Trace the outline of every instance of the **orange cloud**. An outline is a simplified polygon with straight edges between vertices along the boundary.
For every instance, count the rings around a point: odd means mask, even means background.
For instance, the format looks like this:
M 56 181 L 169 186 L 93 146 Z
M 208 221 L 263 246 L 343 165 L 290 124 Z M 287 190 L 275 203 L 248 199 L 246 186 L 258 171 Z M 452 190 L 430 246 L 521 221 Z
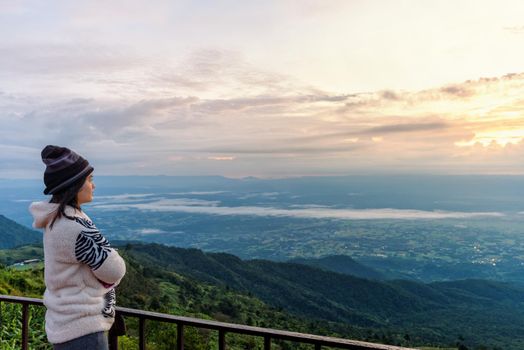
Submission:
M 208 159 L 218 161 L 231 161 L 235 159 L 235 157 L 229 156 L 211 156 L 213 157 L 208 157 Z

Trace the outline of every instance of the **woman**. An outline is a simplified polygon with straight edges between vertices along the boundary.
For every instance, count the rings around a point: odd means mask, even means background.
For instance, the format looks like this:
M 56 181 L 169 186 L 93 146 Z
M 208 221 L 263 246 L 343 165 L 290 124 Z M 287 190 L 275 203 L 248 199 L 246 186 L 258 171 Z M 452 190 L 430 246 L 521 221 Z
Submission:
M 42 160 L 46 165 L 44 176 L 45 189 L 43 193 L 52 195 L 50 202 L 36 202 L 31 204 L 30 211 L 34 218 L 33 227 L 44 229 L 45 284 L 44 303 L 47 309 L 46 316 L 46 331 L 48 339 L 57 350 L 104 350 L 108 349 L 107 331 L 112 327 L 115 315 L 115 287 L 125 275 L 125 263 L 116 251 L 110 247 L 108 241 L 103 237 L 87 215 L 81 210 L 81 205 L 92 201 L 95 185 L 93 181 L 93 167 L 82 157 L 68 148 L 48 145 L 41 152 Z

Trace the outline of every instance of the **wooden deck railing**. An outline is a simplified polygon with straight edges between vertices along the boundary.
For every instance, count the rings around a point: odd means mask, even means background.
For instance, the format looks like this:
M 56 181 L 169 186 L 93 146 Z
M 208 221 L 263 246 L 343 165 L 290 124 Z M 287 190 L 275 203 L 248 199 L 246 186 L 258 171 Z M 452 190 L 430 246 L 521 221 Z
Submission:
M 137 318 L 139 327 L 138 331 L 139 345 L 140 350 L 146 350 L 146 340 L 145 333 L 146 321 L 150 320 L 177 324 L 177 339 L 176 350 L 184 350 L 184 327 L 188 326 L 218 331 L 218 349 L 226 350 L 226 333 L 242 334 L 260 337 L 264 340 L 264 350 L 271 349 L 272 340 L 286 340 L 306 344 L 311 344 L 315 350 L 320 350 L 324 346 L 355 350 L 409 350 L 409 348 L 387 345 L 352 340 L 286 331 L 206 320 L 188 317 L 177 316 L 166 314 L 120 307 L 116 311 L 126 317 Z M 28 350 L 29 328 L 29 305 L 36 305 L 43 306 L 43 301 L 40 299 L 0 295 L 0 310 L 3 302 L 22 304 L 22 331 L 21 338 L 22 350 Z M 118 346 L 116 339 L 109 339 L 113 350 L 117 350 Z

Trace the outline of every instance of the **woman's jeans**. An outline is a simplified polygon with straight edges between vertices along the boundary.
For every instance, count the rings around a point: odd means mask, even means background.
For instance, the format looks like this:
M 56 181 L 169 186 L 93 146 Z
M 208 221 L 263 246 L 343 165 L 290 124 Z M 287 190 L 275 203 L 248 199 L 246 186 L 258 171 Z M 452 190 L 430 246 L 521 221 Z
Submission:
M 57 344 L 53 344 L 53 349 L 56 350 L 108 350 L 108 340 L 106 332 L 97 332 L 80 337 L 69 341 L 64 343 Z

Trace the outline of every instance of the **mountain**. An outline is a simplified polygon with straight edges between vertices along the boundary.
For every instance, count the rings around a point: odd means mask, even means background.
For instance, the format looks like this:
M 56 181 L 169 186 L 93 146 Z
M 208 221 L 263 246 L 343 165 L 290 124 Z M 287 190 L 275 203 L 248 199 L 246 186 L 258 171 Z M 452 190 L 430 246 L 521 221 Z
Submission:
M 482 280 L 465 280 L 425 284 L 406 280 L 381 281 L 365 279 L 290 262 L 283 263 L 264 260 L 243 260 L 233 255 L 222 253 L 205 253 L 196 249 L 185 249 L 154 244 L 131 243 L 118 247 L 127 262 L 128 273 L 118 289 L 119 305 L 151 310 L 289 330 L 347 337 L 395 344 L 452 346 L 459 340 L 475 348 L 504 349 L 522 349 L 524 344 L 524 287 L 513 284 Z M 16 290 L 23 292 L 29 281 L 19 278 L 16 271 L 10 271 L 5 280 L 18 286 Z M 34 247 L 20 247 L 4 257 L 42 253 Z M 43 279 L 40 271 L 38 275 L 30 275 L 33 282 Z
M 124 247 L 120 247 L 120 252 L 124 256 L 127 267 L 126 276 L 117 288 L 118 305 L 122 306 L 206 319 L 302 332 L 401 345 L 410 345 L 404 338 L 404 333 L 384 332 L 380 330 L 371 330 L 356 326 L 315 320 L 297 316 L 263 302 L 252 294 L 238 292 L 227 287 L 203 283 L 164 267 L 136 261 L 134 254 Z M 23 269 L 14 266 L 6 268 L 0 267 L 0 294 L 20 295 L 41 298 L 44 290 L 43 281 L 43 264 L 36 264 Z M 176 326 L 154 322 L 150 322 L 147 327 L 148 331 L 148 348 L 163 350 L 176 348 Z M 217 341 L 206 332 L 186 327 L 185 340 L 186 347 L 192 349 L 209 349 L 215 347 Z M 43 250 L 41 246 L 33 245 L 0 251 L 0 262 L 4 264 L 13 257 L 22 260 L 32 257 L 43 258 Z M 32 314 L 31 344 L 37 348 L 45 348 L 45 335 L 43 327 L 44 308 L 37 308 Z M 0 349 L 12 350 L 20 348 L 19 339 L 19 324 L 14 322 L 2 326 L 2 331 L 5 336 L 0 339 Z M 234 350 L 262 348 L 261 339 L 228 333 L 228 349 Z M 137 348 L 137 325 L 135 319 L 128 319 L 129 336 L 120 339 L 121 348 Z M 17 319 L 19 310 L 10 304 L 6 304 L 2 310 L 4 319 Z M 303 349 L 303 347 L 294 347 L 275 339 L 271 347 L 277 350 L 288 349 Z
M 319 258 L 297 258 L 289 260 L 290 263 L 294 263 L 316 267 L 325 270 L 358 277 L 375 280 L 381 280 L 386 279 L 385 275 L 352 259 L 351 257 L 343 255 L 332 255 Z
M 33 243 L 40 242 L 42 241 L 42 233 L 29 229 L 9 219 L 2 215 L 0 215 L 0 249 L 12 248 L 16 246 Z
M 285 263 L 262 260 L 242 260 L 235 256 L 223 253 L 205 253 L 196 249 L 184 249 L 153 244 L 135 244 L 126 246 L 126 254 L 144 266 L 158 266 L 204 283 L 225 287 L 244 293 L 251 294 L 268 304 L 303 318 L 321 320 L 371 329 L 386 330 L 409 333 L 411 339 L 418 339 L 426 343 L 449 344 L 455 341 L 458 334 L 478 345 L 482 343 L 495 347 L 520 349 L 524 341 L 524 287 L 514 284 L 480 280 L 466 280 L 425 284 L 406 280 L 374 281 L 294 263 Z

